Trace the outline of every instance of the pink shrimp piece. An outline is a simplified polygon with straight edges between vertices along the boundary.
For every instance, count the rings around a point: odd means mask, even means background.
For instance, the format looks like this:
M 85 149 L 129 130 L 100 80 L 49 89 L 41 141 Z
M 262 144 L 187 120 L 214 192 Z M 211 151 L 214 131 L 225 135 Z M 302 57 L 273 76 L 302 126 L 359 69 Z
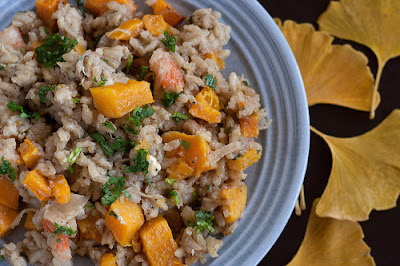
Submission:
M 26 45 L 24 41 L 18 28 L 14 26 L 10 26 L 1 31 L 0 34 L 0 43 L 5 44 L 12 46 L 15 50 L 18 50 L 22 48 L 24 49 Z
M 72 256 L 68 241 L 68 238 L 66 234 L 57 234 L 59 235 L 52 236 L 50 236 L 54 238 L 53 247 L 52 245 L 53 252 L 63 259 L 71 259 Z M 56 229 L 55 225 L 51 222 L 46 219 L 42 221 L 42 225 L 45 231 L 51 233 L 55 233 Z
M 155 73 L 156 77 L 156 83 L 160 86 L 165 90 L 172 92 L 181 92 L 185 86 L 184 79 L 184 75 L 182 71 L 170 53 L 159 49 L 154 52 L 149 61 L 151 70 Z

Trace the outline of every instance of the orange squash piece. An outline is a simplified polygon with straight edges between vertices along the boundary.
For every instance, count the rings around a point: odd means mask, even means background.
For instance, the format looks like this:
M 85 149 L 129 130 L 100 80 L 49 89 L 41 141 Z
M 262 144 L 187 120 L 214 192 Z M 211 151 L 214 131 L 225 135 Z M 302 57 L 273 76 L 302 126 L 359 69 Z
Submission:
M 49 179 L 49 185 L 55 198 L 56 202 L 60 203 L 61 204 L 65 204 L 69 202 L 70 198 L 70 187 L 66 179 L 63 175 L 57 175 L 54 180 Z
M 19 146 L 18 151 L 21 155 L 26 167 L 30 169 L 33 168 L 33 167 L 40 158 L 39 152 L 29 139 L 25 139 L 23 143 Z
M 242 118 L 239 120 L 240 124 L 241 132 L 244 137 L 253 137 L 257 138 L 259 133 L 258 124 L 259 120 L 259 116 L 257 115 L 250 115 L 252 116 Z
M 144 25 L 143 21 L 137 18 L 136 18 L 129 20 L 120 25 L 119 27 L 110 32 L 107 32 L 106 35 L 110 38 L 114 39 L 119 40 L 129 41 L 131 37 L 134 38 L 138 36 L 141 30 L 143 30 L 143 25 Z
M 33 58 L 36 58 L 37 55 L 36 54 L 35 49 L 43 44 L 44 44 L 44 40 L 40 40 L 42 41 L 36 41 L 32 43 L 29 49 L 29 51 L 33 51 L 34 53 Z
M 100 16 L 110 9 L 108 8 L 107 4 L 110 2 L 114 1 L 120 4 L 132 6 L 130 7 L 133 9 L 132 13 L 136 11 L 137 7 L 134 3 L 134 1 L 128 0 L 86 0 L 85 5 L 83 5 L 98 16 Z
M 233 170 L 239 171 L 243 171 L 254 163 L 258 162 L 258 161 L 261 157 L 262 153 L 261 151 L 257 153 L 257 151 L 253 149 L 249 149 L 242 157 L 235 159 L 237 160 L 228 160 L 227 163 L 228 167 Z
M 166 22 L 165 21 L 162 15 L 144 15 L 143 18 L 144 25 L 147 30 L 154 36 L 158 36 L 163 33 L 163 31 L 167 30 L 168 32 L 170 29 L 170 25 Z
M 77 220 L 77 223 L 80 237 L 84 239 L 94 240 L 99 243 L 101 242 L 101 235 L 98 230 L 95 223 L 101 217 L 97 216 L 89 215 L 87 217 L 81 220 Z
M 135 203 L 130 202 L 128 199 L 124 198 L 123 204 L 120 197 L 116 202 L 112 203 L 109 209 L 109 211 L 105 218 L 106 225 L 112 233 L 116 241 L 120 243 L 123 247 L 131 246 L 136 232 L 140 229 L 144 222 L 144 218 L 142 210 L 140 206 Z
M 161 215 L 157 217 L 147 221 L 140 230 L 139 232 L 142 243 L 143 248 L 143 252 L 145 253 L 150 265 L 159 266 L 182 265 L 182 263 L 174 254 L 178 247 L 173 237 L 172 232 L 166 220 Z
M 165 21 L 169 24 L 174 27 L 178 26 L 185 18 L 186 17 L 182 15 L 178 12 L 168 3 L 164 0 L 158 0 L 152 7 L 153 10 L 155 15 L 162 15 Z
M 195 117 L 202 119 L 210 123 L 221 123 L 221 114 L 219 110 L 219 99 L 216 93 L 209 87 L 204 87 L 196 96 L 197 102 L 189 108 L 189 113 Z
M 243 183 L 241 186 L 233 188 L 229 188 L 222 190 L 221 189 L 220 195 L 222 199 L 226 200 L 226 205 L 223 206 L 223 209 L 227 209 L 229 213 L 228 217 L 223 217 L 225 218 L 225 222 L 228 224 L 232 223 L 237 220 L 240 216 L 245 207 L 247 198 L 247 186 Z
M 170 174 L 169 178 L 183 179 L 193 175 L 199 176 L 202 172 L 207 171 L 212 169 L 212 166 L 208 159 L 210 149 L 208 144 L 203 137 L 199 136 L 188 135 L 184 133 L 173 131 L 162 134 L 162 138 L 165 143 L 178 139 L 187 141 L 190 144 L 187 151 L 181 144 L 180 147 L 171 152 L 167 153 L 166 156 L 170 158 L 174 157 L 178 158 L 178 162 L 171 167 L 167 170 Z M 193 169 L 192 173 L 189 169 Z M 176 170 L 179 173 L 175 173 Z
M 11 227 L 11 225 L 18 214 L 18 212 L 17 211 L 7 207 L 2 204 L 0 204 L 0 238 L 4 236 Z
M 18 191 L 13 184 L 12 184 L 10 179 L 4 176 L 3 175 L 0 179 L 0 203 L 10 208 L 17 210 L 19 205 L 19 193 Z
M 36 0 L 36 10 L 37 14 L 47 28 L 52 32 L 56 32 L 57 28 L 57 20 L 52 18 L 53 13 L 57 11 L 59 3 L 62 1 L 60 0 Z
M 96 109 L 106 117 L 111 118 L 119 118 L 132 111 L 136 108 L 143 105 L 152 103 L 154 102 L 151 90 L 150 89 L 150 84 L 146 81 L 138 81 L 130 79 L 127 84 L 120 83 L 116 83 L 113 85 L 92 88 L 90 89 Z
M 52 196 L 52 191 L 49 185 L 49 183 L 48 178 L 40 174 L 38 170 L 34 169 L 27 174 L 23 182 L 23 183 L 40 201 L 49 200 Z
M 82 45 L 78 43 L 77 46 L 76 44 L 74 48 L 73 48 L 75 52 L 79 55 L 83 55 L 86 51 L 86 50 Z
M 26 221 L 25 219 L 24 227 L 27 231 L 36 230 L 37 230 L 37 229 L 34 223 L 33 222 L 33 217 L 35 213 L 31 211 L 30 210 L 27 214 Z
M 101 266 L 117 266 L 117 265 L 116 261 L 117 259 L 116 255 L 115 255 L 111 253 L 107 253 L 103 255 L 101 263 Z
M 225 64 L 224 60 L 223 60 L 218 57 L 217 56 L 215 52 L 216 51 L 212 51 L 212 53 L 208 53 L 204 55 L 203 59 L 211 59 L 215 61 L 220 71 L 221 70 L 225 68 Z

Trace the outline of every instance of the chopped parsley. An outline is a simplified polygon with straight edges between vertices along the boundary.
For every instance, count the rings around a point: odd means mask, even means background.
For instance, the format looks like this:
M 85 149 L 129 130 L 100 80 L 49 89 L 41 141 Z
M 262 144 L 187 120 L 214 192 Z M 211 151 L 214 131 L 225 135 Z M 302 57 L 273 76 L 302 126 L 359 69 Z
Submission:
M 74 232 L 71 227 L 61 226 L 55 222 L 54 225 L 56 228 L 56 229 L 53 233 L 52 237 L 56 236 L 60 234 L 65 234 L 70 236 L 75 234 L 77 233 L 76 229 Z
M 99 145 L 102 149 L 106 155 L 110 157 L 114 155 L 116 151 L 123 151 L 127 150 L 129 142 L 127 143 L 125 139 L 120 136 L 115 139 L 113 143 L 107 141 L 101 133 L 97 132 L 90 135 Z
M 246 86 L 250 86 L 249 85 L 247 80 L 243 80 L 243 84 Z
M 128 74 L 130 72 L 133 61 L 133 56 L 131 53 L 128 57 L 128 59 L 126 67 L 126 73 Z
M 176 100 L 179 96 L 180 94 L 176 92 L 171 92 L 171 93 L 167 90 L 165 90 L 164 93 L 164 98 L 162 100 L 163 105 L 168 108 L 169 107 L 173 106 L 172 105 Z
M 48 91 L 53 91 L 55 90 L 55 86 L 54 85 L 52 86 L 44 86 L 40 87 L 39 92 L 38 90 L 38 95 L 41 103 L 47 103 L 47 98 L 46 96 Z
M 106 63 L 110 62 L 109 61 L 108 59 L 103 58 L 102 60 Z
M 190 221 L 188 221 L 188 224 L 189 226 L 194 228 L 196 226 L 194 222 Z
M 36 58 L 39 63 L 43 65 L 43 67 L 48 68 L 56 66 L 58 62 L 65 62 L 63 55 L 71 51 L 78 43 L 76 39 L 71 39 L 61 36 L 58 32 L 48 37 L 43 44 L 35 49 L 37 57 Z
M 106 205 L 110 205 L 116 201 L 122 193 L 130 200 L 132 198 L 131 196 L 124 188 L 126 184 L 125 179 L 123 176 L 118 177 L 109 175 L 108 174 L 109 180 L 101 187 L 100 191 L 101 191 L 103 195 L 101 198 L 101 203 L 106 206 Z
M 0 70 L 5 70 L 7 68 L 3 65 L 0 65 Z
M 128 119 L 136 126 L 139 127 L 143 124 L 141 123 L 143 119 L 151 116 L 154 114 L 155 110 L 154 108 L 149 108 L 148 104 L 143 107 L 137 107 L 133 112 L 132 110 L 131 114 Z
M 172 116 L 172 119 L 176 122 L 181 122 L 181 121 L 190 119 L 190 116 L 184 114 L 179 112 L 175 112 Z
M 25 111 L 23 107 L 14 103 L 13 101 L 10 101 L 7 105 L 8 108 L 13 111 L 19 111 L 20 113 L 20 117 L 23 118 L 33 118 L 35 121 L 36 122 L 39 120 L 40 116 L 40 114 L 36 112 L 33 112 Z
M 81 147 L 76 147 L 74 151 L 72 151 L 66 160 L 68 163 L 69 164 L 68 169 L 69 173 L 72 174 L 74 173 L 72 166 L 75 162 L 79 156 L 82 149 Z
M 127 136 L 129 132 L 130 133 L 134 135 L 136 135 L 140 132 L 139 131 L 134 129 L 129 125 L 126 123 L 124 123 L 121 127 L 124 131 Z
M 150 178 L 147 178 L 147 183 L 150 187 L 151 186 L 151 182 Z
M 224 130 L 225 133 L 229 133 L 232 129 L 232 124 L 230 124 L 230 126 L 225 129 Z
M 75 98 L 74 97 L 73 102 L 76 104 L 80 103 L 80 98 Z
M 240 154 L 236 156 L 232 159 L 235 160 L 236 160 L 244 156 Z
M 172 197 L 172 204 L 174 201 L 176 205 L 182 204 L 181 203 L 181 202 L 179 198 L 178 199 L 178 195 L 177 191 L 173 190 L 174 191 L 170 190 L 168 192 L 168 196 Z
M 191 15 L 188 20 L 188 21 L 191 25 L 193 22 L 193 15 Z
M 103 122 L 105 123 L 100 123 L 109 129 L 112 130 L 116 130 L 115 126 L 110 122 Z
M 177 36 L 175 36 L 171 37 L 168 32 L 169 31 L 165 30 L 163 31 L 165 38 L 161 39 L 161 41 L 168 50 L 172 52 L 175 52 L 175 47 L 177 39 Z
M 76 0 L 77 6 L 78 8 L 81 12 L 84 18 L 86 18 L 86 16 L 85 12 L 84 7 L 86 0 Z
M 96 84 L 97 82 L 97 86 L 101 87 L 105 85 L 105 84 L 108 80 L 101 75 L 101 80 L 99 81 L 97 81 L 96 76 L 93 80 Z
M 48 35 L 49 33 L 48 29 L 45 27 L 43 27 L 44 32 Z
M 140 71 L 139 80 L 140 81 L 144 80 L 144 76 L 145 76 L 149 68 L 148 66 L 142 66 Z
M 148 172 L 149 163 L 147 160 L 147 156 L 149 155 L 148 151 L 142 148 L 138 150 L 133 160 L 134 164 L 134 166 L 126 166 L 125 168 L 125 172 L 128 173 L 132 173 L 141 172 L 146 176 Z
M 211 232 L 215 232 L 215 229 L 211 226 L 213 226 L 213 223 L 214 217 L 211 212 L 203 211 L 196 211 L 196 227 L 195 231 L 196 233 L 199 229 L 202 232 L 204 232 L 207 227 Z M 192 224 L 193 225 L 194 225 L 193 221 Z
M 7 160 L 4 160 L 4 155 L 1 160 L 2 160 L 2 163 L 0 167 L 0 174 L 5 175 L 7 175 L 10 179 L 12 183 L 13 183 L 16 178 L 15 170 L 14 169 L 11 165 Z
M 60 237 L 59 239 L 58 237 L 56 240 L 57 243 L 60 243 L 61 241 Z
M 109 215 L 115 217 L 113 218 L 118 219 L 118 215 L 113 211 L 111 211 L 110 210 Z
M 185 140 L 181 140 L 182 147 L 186 150 L 189 150 L 190 146 L 190 142 L 189 142 Z
M 87 203 L 87 208 L 90 210 L 94 208 L 95 206 L 95 204 L 93 203 L 89 203 L 88 205 Z
M 208 87 L 210 87 L 214 92 L 215 88 L 215 80 L 216 80 L 212 75 L 208 74 L 207 74 L 205 78 L 205 82 Z
M 174 185 L 176 181 L 176 179 L 168 178 L 167 179 L 166 177 L 165 182 L 171 185 Z
M 197 203 L 198 201 L 198 199 L 196 194 L 194 190 L 192 193 L 193 200 L 194 199 Z
M 207 185 L 207 190 L 210 190 L 210 185 Z

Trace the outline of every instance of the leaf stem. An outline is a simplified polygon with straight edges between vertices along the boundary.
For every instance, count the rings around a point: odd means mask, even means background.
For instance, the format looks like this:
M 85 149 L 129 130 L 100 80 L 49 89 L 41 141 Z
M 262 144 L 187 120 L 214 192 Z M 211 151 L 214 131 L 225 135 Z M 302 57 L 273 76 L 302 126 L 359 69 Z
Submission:
M 386 62 L 381 63 L 379 59 L 378 62 L 378 68 L 376 77 L 373 91 L 372 95 L 371 104 L 370 119 L 374 119 L 375 115 L 375 111 L 376 107 L 375 108 L 376 103 L 377 93 L 379 88 L 380 82 L 384 67 L 386 63 Z

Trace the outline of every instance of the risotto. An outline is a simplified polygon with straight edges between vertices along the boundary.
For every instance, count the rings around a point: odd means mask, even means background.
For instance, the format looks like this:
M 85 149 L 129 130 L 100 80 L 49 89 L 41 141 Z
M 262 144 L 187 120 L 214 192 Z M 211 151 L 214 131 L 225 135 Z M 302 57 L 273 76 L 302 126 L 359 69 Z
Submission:
M 36 0 L 36 12 L 29 11 L 16 13 L 11 25 L 0 33 L 0 238 L 12 232 L 15 227 L 25 232 L 21 242 L 3 244 L 1 255 L 13 265 L 39 264 L 48 265 L 72 265 L 74 255 L 88 256 L 96 265 L 181 265 L 207 261 L 208 254 L 214 259 L 222 243 L 221 236 L 231 234 L 236 228 L 238 219 L 244 215 L 247 193 L 245 169 L 260 159 L 262 146 L 255 141 L 260 131 L 267 128 L 266 110 L 260 107 L 260 97 L 243 76 L 231 72 L 227 81 L 221 74 L 230 51 L 223 48 L 230 39 L 231 27 L 218 22 L 222 14 L 210 9 L 198 9 L 186 18 L 163 0 L 147 0 L 146 4 L 152 7 L 154 14 L 143 14 L 131 0 L 78 0 L 75 6 L 60 0 Z

